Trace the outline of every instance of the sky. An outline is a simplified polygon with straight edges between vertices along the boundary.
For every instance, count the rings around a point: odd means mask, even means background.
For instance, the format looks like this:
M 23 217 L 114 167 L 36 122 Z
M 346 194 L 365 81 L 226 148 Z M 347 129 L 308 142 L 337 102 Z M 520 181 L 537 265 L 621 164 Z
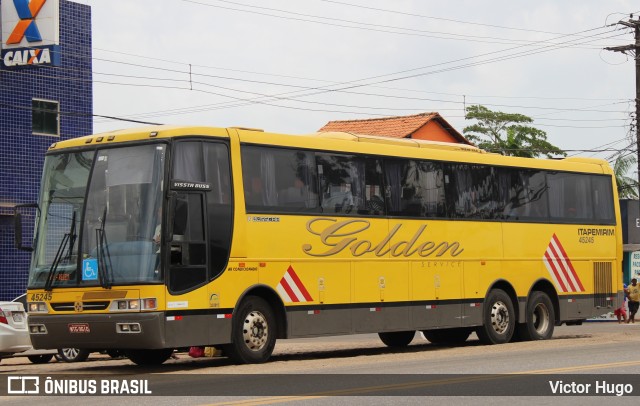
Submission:
M 634 43 L 632 30 L 616 23 L 629 18 L 630 13 L 640 14 L 640 4 L 627 0 L 543 0 L 529 1 L 497 0 L 454 0 L 450 1 L 414 0 L 233 0 L 75 0 L 92 6 L 93 44 L 94 113 L 150 123 L 260 128 L 270 132 L 302 134 L 315 132 L 329 121 L 371 118 L 438 112 L 459 132 L 474 121 L 464 119 L 464 106 L 480 104 L 493 110 L 527 115 L 535 120 L 532 125 L 547 132 L 548 141 L 574 155 L 610 158 L 619 150 L 630 151 L 635 97 L 635 69 L 633 57 L 602 49 Z M 137 123 L 95 118 L 94 133 L 142 125 Z

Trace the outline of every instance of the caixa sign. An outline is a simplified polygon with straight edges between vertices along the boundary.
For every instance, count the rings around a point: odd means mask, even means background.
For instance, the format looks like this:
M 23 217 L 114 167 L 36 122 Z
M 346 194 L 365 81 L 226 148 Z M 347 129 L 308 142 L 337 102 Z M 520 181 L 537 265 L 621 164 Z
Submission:
M 2 67 L 7 68 L 30 66 L 48 65 L 53 66 L 59 66 L 60 62 L 60 57 L 59 46 L 54 45 L 52 46 L 37 47 L 24 49 L 15 49 L 3 50 L 1 54 Z
M 0 6 L 2 33 L 2 38 L 0 58 L 0 68 L 13 68 L 46 65 L 59 65 L 60 59 L 59 36 L 59 0 L 2 0 Z

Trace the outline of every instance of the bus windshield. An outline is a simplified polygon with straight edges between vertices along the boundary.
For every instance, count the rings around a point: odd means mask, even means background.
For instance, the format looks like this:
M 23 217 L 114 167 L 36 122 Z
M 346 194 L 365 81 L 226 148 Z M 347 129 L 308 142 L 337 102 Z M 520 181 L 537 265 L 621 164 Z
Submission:
M 92 286 L 106 286 L 145 282 L 160 282 L 160 231 L 164 167 L 166 146 L 156 144 L 104 149 L 47 156 L 42 184 L 40 215 L 38 219 L 34 258 L 29 279 L 29 288 L 37 288 Z

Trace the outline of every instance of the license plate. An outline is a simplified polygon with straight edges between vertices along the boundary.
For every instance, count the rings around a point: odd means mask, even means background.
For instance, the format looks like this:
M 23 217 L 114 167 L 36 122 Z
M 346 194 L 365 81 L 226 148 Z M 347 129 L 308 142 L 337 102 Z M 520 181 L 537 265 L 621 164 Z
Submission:
M 73 324 L 69 324 L 68 327 L 70 333 L 90 333 L 90 328 L 88 323 L 75 323 Z
M 23 322 L 23 315 L 20 313 L 14 313 L 16 312 L 12 313 L 13 321 L 17 323 L 19 323 Z

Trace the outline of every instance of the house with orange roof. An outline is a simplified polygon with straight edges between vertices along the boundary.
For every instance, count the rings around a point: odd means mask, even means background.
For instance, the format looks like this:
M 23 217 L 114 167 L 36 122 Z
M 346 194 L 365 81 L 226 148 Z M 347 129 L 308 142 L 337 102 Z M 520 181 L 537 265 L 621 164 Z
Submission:
M 385 136 L 395 138 L 407 138 L 472 145 L 472 143 L 456 130 L 437 112 L 430 112 L 407 116 L 402 116 L 356 120 L 344 120 L 330 121 L 318 131 L 321 132 L 346 132 L 363 135 L 368 135 Z

